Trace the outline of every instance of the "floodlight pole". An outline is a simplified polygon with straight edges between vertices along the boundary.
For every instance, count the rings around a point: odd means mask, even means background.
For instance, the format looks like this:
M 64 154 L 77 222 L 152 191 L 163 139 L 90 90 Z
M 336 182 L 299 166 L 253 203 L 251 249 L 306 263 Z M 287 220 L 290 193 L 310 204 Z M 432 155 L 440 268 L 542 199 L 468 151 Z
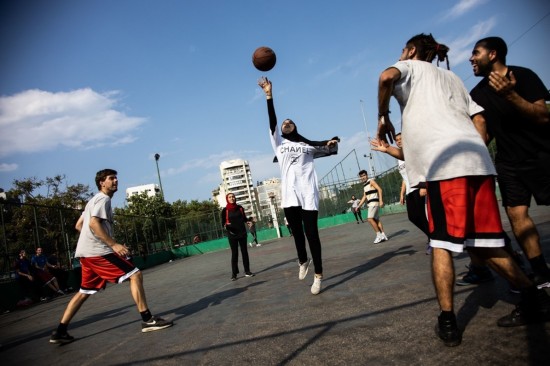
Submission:
M 363 100 L 360 100 L 360 103 L 362 114 L 367 136 L 367 143 L 369 147 L 370 152 L 368 156 L 369 156 L 368 160 L 369 170 L 372 174 L 372 178 L 375 178 L 375 174 L 374 163 L 372 166 L 370 160 L 373 158 L 372 151 L 370 144 L 370 137 L 365 116 L 363 104 L 364 104 Z
M 162 184 L 160 174 L 158 163 L 158 161 L 160 158 L 160 154 L 156 153 L 154 156 L 155 158 L 157 171 L 159 182 L 160 187 L 161 195 L 162 200 L 164 201 L 164 197 Z

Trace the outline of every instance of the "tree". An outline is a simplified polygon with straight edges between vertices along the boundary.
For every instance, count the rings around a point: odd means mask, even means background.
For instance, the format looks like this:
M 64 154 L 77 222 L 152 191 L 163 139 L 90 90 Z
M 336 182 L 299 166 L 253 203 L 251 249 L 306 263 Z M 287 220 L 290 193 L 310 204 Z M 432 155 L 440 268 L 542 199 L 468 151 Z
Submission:
M 3 260 L 9 262 L 9 256 L 17 253 L 20 248 L 25 248 L 31 251 L 38 246 L 43 246 L 48 254 L 54 251 L 64 252 L 75 242 L 78 234 L 74 226 L 85 204 L 93 195 L 88 186 L 80 184 L 68 185 L 64 175 L 57 176 L 43 180 L 34 177 L 13 181 L 13 186 L 7 193 L 7 201 L 1 203 L 5 231 L 3 233 L 6 245 Z

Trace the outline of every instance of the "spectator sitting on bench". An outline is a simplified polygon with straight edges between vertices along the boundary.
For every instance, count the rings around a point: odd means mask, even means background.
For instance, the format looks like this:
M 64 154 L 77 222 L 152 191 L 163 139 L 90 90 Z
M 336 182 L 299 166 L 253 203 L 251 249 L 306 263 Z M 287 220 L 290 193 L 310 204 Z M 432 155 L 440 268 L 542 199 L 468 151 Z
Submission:
M 57 280 L 48 270 L 49 264 L 48 266 L 47 258 L 42 252 L 42 248 L 38 247 L 36 250 L 36 254 L 32 256 L 31 260 L 31 264 L 34 269 L 34 274 L 43 286 L 48 286 L 55 293 L 59 295 L 66 295 L 60 288 Z

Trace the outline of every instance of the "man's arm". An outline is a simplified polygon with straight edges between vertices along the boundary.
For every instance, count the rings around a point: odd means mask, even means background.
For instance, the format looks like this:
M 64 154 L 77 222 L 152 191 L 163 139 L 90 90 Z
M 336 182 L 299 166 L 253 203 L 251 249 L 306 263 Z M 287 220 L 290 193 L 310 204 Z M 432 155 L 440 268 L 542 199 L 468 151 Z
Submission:
M 482 114 L 478 113 L 472 117 L 472 121 L 476 129 L 485 143 L 486 144 L 488 144 L 490 140 L 487 131 L 486 125 L 486 121 Z
M 362 207 L 366 199 L 366 195 L 364 192 L 363 196 L 358 205 L 358 207 Z
M 510 78 L 501 75 L 494 71 L 489 74 L 489 84 L 496 92 L 504 97 L 508 101 L 523 115 L 537 124 L 546 124 L 550 123 L 550 116 L 544 99 L 538 100 L 532 103 L 526 100 L 517 93 L 514 89 L 516 82 L 515 76 L 510 72 Z
M 406 184 L 404 180 L 403 180 L 401 185 L 400 196 L 400 204 L 403 205 L 405 201 Z
M 403 152 L 403 150 L 397 147 L 392 146 L 381 140 L 376 138 L 377 139 L 372 139 L 370 142 L 372 150 L 373 150 L 389 154 L 391 156 L 400 160 L 405 160 Z
M 394 84 L 401 76 L 401 72 L 395 67 L 390 67 L 382 72 L 379 79 L 378 94 L 378 125 L 377 138 L 387 142 L 387 137 L 391 143 L 395 137 L 395 130 L 389 118 L 389 104 L 392 93 L 393 92 Z
M 97 218 L 99 217 L 92 216 L 89 224 L 90 228 L 96 237 L 106 244 L 112 248 L 114 252 L 122 256 L 126 256 L 129 252 L 128 248 L 124 245 L 116 243 L 116 242 L 113 238 L 109 236 L 103 227 L 101 223 L 103 219 Z
M 376 189 L 378 193 L 379 203 L 380 207 L 383 207 L 384 205 L 383 201 L 382 190 L 380 186 L 373 180 L 371 180 L 371 185 Z
M 83 225 L 83 215 L 81 215 L 77 221 L 77 223 L 75 225 L 75 229 L 79 232 L 81 232 Z

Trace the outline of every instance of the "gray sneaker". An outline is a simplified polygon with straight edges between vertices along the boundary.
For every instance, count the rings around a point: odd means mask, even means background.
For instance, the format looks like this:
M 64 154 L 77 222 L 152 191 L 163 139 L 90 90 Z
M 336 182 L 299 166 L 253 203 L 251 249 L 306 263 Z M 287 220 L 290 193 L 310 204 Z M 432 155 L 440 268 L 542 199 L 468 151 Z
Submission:
M 312 260 L 307 260 L 307 261 L 299 265 L 300 269 L 299 270 L 299 280 L 304 280 L 308 272 L 309 266 L 311 264 Z
M 174 322 L 165 320 L 159 317 L 154 316 L 147 322 L 142 322 L 142 332 L 146 332 L 155 331 L 167 328 L 172 326 Z

